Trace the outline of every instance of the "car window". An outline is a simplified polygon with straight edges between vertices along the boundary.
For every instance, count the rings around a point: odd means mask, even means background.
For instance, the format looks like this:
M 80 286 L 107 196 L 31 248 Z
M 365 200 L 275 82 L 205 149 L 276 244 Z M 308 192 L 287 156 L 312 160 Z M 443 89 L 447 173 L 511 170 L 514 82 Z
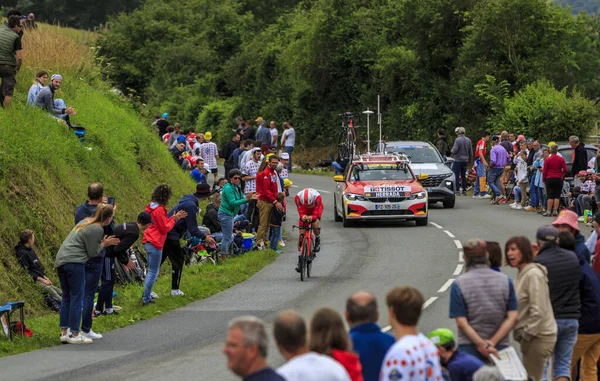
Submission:
M 412 174 L 408 169 L 401 169 L 395 164 L 358 164 L 353 166 L 350 175 L 350 181 L 363 181 L 386 180 L 413 180 L 414 178 Z
M 430 145 L 406 145 L 404 146 L 387 146 L 385 150 L 389 153 L 401 153 L 407 155 L 412 163 L 442 163 L 442 159 L 435 148 Z
M 571 148 L 561 148 L 563 149 L 559 149 L 559 153 L 562 155 L 565 160 L 566 164 L 568 165 L 572 164 L 572 152 Z M 586 148 L 587 156 L 587 161 L 591 160 L 596 154 L 596 150 L 592 149 Z

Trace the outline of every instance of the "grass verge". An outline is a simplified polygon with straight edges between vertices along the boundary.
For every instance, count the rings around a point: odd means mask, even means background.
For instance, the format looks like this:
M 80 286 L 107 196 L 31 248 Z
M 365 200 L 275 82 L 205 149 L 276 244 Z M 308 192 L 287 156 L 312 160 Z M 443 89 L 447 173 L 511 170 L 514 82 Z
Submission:
M 153 289 L 161 297 L 156 304 L 145 307 L 141 307 L 141 295 L 144 287 L 140 285 L 129 285 L 125 287 L 114 287 L 117 294 L 114 303 L 123 307 L 121 314 L 114 316 L 104 316 L 94 319 L 94 331 L 102 333 L 150 319 L 156 316 L 186 305 L 191 302 L 206 298 L 242 282 L 275 260 L 277 255 L 273 250 L 253 251 L 243 256 L 231 259 L 221 265 L 216 266 L 210 265 L 187 267 L 183 271 L 182 286 L 186 296 L 179 297 L 169 297 L 171 283 L 169 265 L 162 268 L 161 274 Z M 11 341 L 0 339 L 0 357 L 8 356 L 43 348 L 59 345 L 59 321 L 58 314 L 26 319 L 26 325 L 31 328 L 34 334 L 33 338 L 25 338 L 17 337 Z

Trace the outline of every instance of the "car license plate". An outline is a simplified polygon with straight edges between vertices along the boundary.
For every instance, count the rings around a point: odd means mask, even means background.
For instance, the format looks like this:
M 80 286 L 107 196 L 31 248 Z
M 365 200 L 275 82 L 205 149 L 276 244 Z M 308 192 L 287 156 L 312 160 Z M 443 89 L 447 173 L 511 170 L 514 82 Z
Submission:
M 376 204 L 375 207 L 376 210 L 396 210 L 401 209 L 401 205 L 397 204 Z
M 427 192 L 430 193 L 434 190 L 431 188 L 427 188 Z

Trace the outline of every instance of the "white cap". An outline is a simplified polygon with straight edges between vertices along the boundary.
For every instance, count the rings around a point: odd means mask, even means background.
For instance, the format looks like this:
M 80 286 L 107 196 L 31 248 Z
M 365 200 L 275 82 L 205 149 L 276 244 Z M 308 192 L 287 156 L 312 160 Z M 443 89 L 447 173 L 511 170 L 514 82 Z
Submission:
M 281 153 L 281 157 L 279 157 L 283 160 L 289 160 L 289 153 L 285 152 L 283 153 Z

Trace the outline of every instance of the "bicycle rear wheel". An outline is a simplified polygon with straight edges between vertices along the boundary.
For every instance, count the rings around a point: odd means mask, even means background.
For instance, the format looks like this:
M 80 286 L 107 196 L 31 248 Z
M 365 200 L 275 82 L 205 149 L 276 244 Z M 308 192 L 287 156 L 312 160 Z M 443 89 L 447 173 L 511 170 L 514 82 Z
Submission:
M 305 239 L 302 249 L 300 260 L 300 273 L 301 281 L 305 281 L 304 280 L 307 268 L 307 261 L 308 255 L 307 250 L 307 243 Z
M 312 266 L 312 247 L 311 247 L 310 252 L 306 257 L 306 261 L 307 263 L 306 267 L 307 271 L 307 278 L 311 278 L 310 277 Z M 313 246 L 313 243 L 310 245 Z

